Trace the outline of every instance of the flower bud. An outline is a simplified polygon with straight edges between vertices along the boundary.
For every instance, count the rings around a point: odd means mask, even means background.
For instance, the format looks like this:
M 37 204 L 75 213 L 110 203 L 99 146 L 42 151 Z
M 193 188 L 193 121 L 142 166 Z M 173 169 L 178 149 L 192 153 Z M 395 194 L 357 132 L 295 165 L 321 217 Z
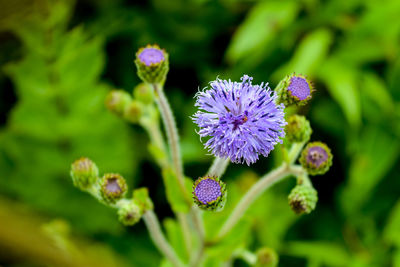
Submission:
M 128 104 L 124 111 L 124 118 L 130 122 L 133 123 L 138 123 L 140 119 L 143 112 L 143 106 L 138 101 L 134 100 L 130 103 Z
M 287 120 L 287 125 L 285 126 L 286 140 L 290 143 L 300 143 L 309 141 L 312 131 L 309 121 L 303 116 L 297 115 L 295 114 L 290 116 Z
M 212 211 L 221 211 L 224 207 L 226 200 L 227 194 L 226 187 L 225 183 L 221 181 L 218 177 L 212 176 L 204 176 L 206 177 L 201 177 L 196 180 L 193 185 L 193 191 L 192 193 L 194 201 L 201 209 Z
M 106 203 L 114 204 L 117 200 L 122 199 L 125 194 L 127 190 L 127 186 L 125 180 L 122 176 L 118 174 L 110 173 L 111 174 L 106 174 L 101 178 L 100 185 L 100 192 L 103 199 Z
M 98 169 L 95 163 L 88 158 L 83 157 L 78 160 L 77 160 L 71 165 L 71 169 L 70 174 L 72 178 L 74 185 L 81 189 L 81 190 L 85 190 L 95 183 L 98 177 L 98 173 L 99 173 Z
M 278 85 L 276 91 L 278 97 L 277 101 L 279 104 L 283 102 L 286 107 L 293 104 L 301 105 L 305 105 L 311 97 L 311 95 L 314 90 L 311 82 L 307 80 L 305 76 L 301 75 L 292 74 L 285 77 Z
M 328 146 L 321 142 L 311 142 L 304 148 L 302 152 L 299 160 L 304 169 L 311 175 L 321 175 L 327 172 L 332 164 L 332 160 L 333 156 Z
M 157 45 L 146 45 L 148 46 L 139 49 L 136 55 L 135 63 L 137 67 L 137 71 L 138 75 L 143 82 L 148 83 L 158 83 L 163 84 L 165 81 L 167 73 L 169 69 L 168 54 L 162 49 Z
M 143 187 L 144 188 L 139 188 L 134 190 L 133 193 L 133 198 L 139 206 L 141 210 L 142 214 L 143 213 L 149 210 L 153 210 L 154 206 L 152 201 L 149 196 L 148 191 L 148 189 Z
M 122 200 L 121 203 L 118 208 L 118 217 L 120 222 L 126 226 L 131 226 L 137 223 L 140 219 L 142 215 L 141 210 L 138 204 L 133 200 Z
M 288 197 L 290 206 L 293 211 L 298 214 L 302 214 L 304 213 L 308 214 L 313 210 L 315 209 L 317 201 L 318 201 L 317 191 L 313 188 L 309 186 L 305 185 L 296 185 L 292 190 Z
M 133 94 L 136 100 L 137 100 L 146 105 L 152 104 L 154 100 L 154 94 L 153 90 L 149 84 L 143 83 L 138 84 L 133 90 Z
M 274 249 L 269 248 L 265 247 L 260 249 L 256 251 L 257 259 L 255 266 L 258 267 L 273 267 L 278 266 L 279 258 L 277 254 Z
M 126 92 L 122 90 L 113 90 L 108 93 L 108 94 L 106 98 L 105 103 L 106 106 L 110 111 L 119 116 L 122 116 L 126 108 L 130 103 L 132 99 L 130 95 Z

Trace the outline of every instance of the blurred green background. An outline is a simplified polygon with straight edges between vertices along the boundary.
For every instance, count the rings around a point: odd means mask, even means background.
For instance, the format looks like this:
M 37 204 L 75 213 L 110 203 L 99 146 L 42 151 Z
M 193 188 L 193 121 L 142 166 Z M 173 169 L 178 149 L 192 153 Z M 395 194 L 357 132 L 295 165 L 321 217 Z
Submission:
M 73 186 L 69 176 L 70 163 L 82 156 L 91 157 L 99 166 L 101 172 L 119 172 L 127 179 L 130 187 L 147 186 L 155 203 L 157 215 L 163 219 L 171 217 L 172 213 L 167 203 L 159 170 L 147 151 L 145 132 L 140 127 L 130 125 L 109 113 L 104 106 L 105 94 L 115 88 L 131 91 L 139 82 L 133 62 L 136 49 L 143 45 L 157 43 L 170 53 L 170 70 L 165 89 L 177 118 L 187 176 L 196 178 L 206 171 L 212 159 L 203 148 L 189 116 L 195 112 L 193 95 L 217 76 L 224 79 L 237 79 L 244 74 L 253 76 L 255 82 L 269 81 L 272 88 L 287 74 L 294 72 L 304 74 L 313 80 L 317 90 L 310 104 L 298 111 L 308 117 L 314 130 L 311 140 L 322 140 L 330 146 L 334 155 L 334 164 L 327 175 L 312 178 L 320 199 L 316 210 L 309 215 L 298 217 L 292 213 L 287 203 L 287 195 L 294 182 L 290 180 L 276 186 L 253 205 L 246 217 L 251 234 L 242 234 L 235 242 L 246 245 L 252 251 L 264 245 L 276 249 L 280 256 L 280 266 L 400 266 L 400 1 L 396 0 L 281 0 L 271 1 L 213 0 L 154 0 L 150 1 L 98 0 L 67 1 L 35 0 L 1 0 L 0 8 L 0 266 L 158 266 L 162 258 L 150 241 L 143 222 L 127 230 L 118 223 L 116 214 Z M 230 192 L 227 207 L 228 211 L 256 178 L 273 167 L 278 157 L 272 155 L 251 166 L 230 165 L 225 177 Z M 236 260 L 233 266 L 247 266 L 242 260 Z

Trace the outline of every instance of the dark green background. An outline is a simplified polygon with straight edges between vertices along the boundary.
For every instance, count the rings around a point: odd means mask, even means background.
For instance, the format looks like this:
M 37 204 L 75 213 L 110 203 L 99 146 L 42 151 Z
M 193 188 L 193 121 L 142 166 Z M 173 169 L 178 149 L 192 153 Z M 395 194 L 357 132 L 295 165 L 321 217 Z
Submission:
M 147 152 L 145 132 L 139 127 L 133 126 L 110 114 L 103 105 L 105 96 L 113 87 L 130 91 L 139 83 L 133 63 L 135 52 L 142 45 L 157 43 L 170 54 L 170 67 L 165 90 L 175 113 L 180 133 L 186 174 L 194 179 L 206 171 L 212 159 L 202 147 L 189 116 L 195 112 L 193 95 L 216 77 L 238 80 L 244 73 L 254 77 L 254 82 L 268 81 L 272 88 L 287 74 L 294 72 L 304 74 L 314 81 L 316 91 L 310 104 L 297 111 L 308 117 L 314 131 L 311 139 L 327 142 L 334 155 L 334 163 L 328 175 L 312 178 L 320 199 L 316 210 L 308 216 L 295 217 L 287 205 L 287 195 L 294 182 L 289 180 L 277 186 L 253 205 L 247 216 L 253 232 L 244 242 L 252 251 L 263 245 L 276 249 L 280 255 L 280 266 L 400 266 L 400 104 L 400 2 L 396 0 L 375 1 L 357 0 L 246 1 L 232 0 L 217 1 L 207 0 L 99 1 L 1 0 L 0 5 L 0 236 L 0 264 L 6 266 L 42 266 L 53 253 L 63 267 L 62 256 L 82 254 L 98 266 L 158 266 L 160 256 L 149 240 L 143 223 L 126 230 L 118 223 L 115 213 L 73 187 L 68 174 L 71 161 L 81 156 L 88 156 L 98 164 L 101 172 L 119 172 L 127 179 L 130 187 L 147 186 L 156 205 L 156 212 L 162 218 L 171 217 L 172 213 L 167 203 L 159 170 Z M 224 178 L 230 187 L 231 205 L 247 185 L 274 166 L 277 156 L 271 154 L 250 167 L 231 165 Z M 51 251 L 54 239 L 61 249 Z M 78 256 L 68 256 L 68 260 L 79 262 Z M 236 266 L 245 266 L 239 259 Z

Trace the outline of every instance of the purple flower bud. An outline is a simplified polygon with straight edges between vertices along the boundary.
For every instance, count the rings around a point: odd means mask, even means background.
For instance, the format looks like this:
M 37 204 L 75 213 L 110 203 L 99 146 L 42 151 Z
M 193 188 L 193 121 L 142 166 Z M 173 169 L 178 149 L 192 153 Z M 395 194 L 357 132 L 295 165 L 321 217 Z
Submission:
M 110 203 L 113 204 L 124 196 L 127 190 L 127 186 L 125 180 L 122 176 L 118 174 L 111 173 L 109 174 L 105 174 L 102 178 L 100 182 L 100 192 L 103 199 L 106 203 Z
M 222 210 L 226 201 L 226 194 L 227 196 L 225 185 L 219 178 L 211 176 L 204 176 L 206 177 L 201 177 L 194 182 L 193 189 L 193 198 L 195 202 L 200 208 L 213 211 L 218 211 Z
M 162 49 L 157 45 L 146 45 L 148 46 L 139 49 L 136 55 L 135 63 L 137 67 L 138 75 L 143 82 L 151 84 L 160 83 L 160 84 L 164 83 L 169 69 L 168 54 Z
M 314 90 L 311 82 L 307 80 L 306 76 L 293 74 L 285 77 L 277 86 L 276 90 L 278 97 L 278 103 L 283 103 L 286 107 L 293 104 L 302 105 L 306 104 L 311 97 Z
M 321 142 L 312 142 L 307 145 L 303 150 L 300 158 L 300 162 L 310 175 L 314 175 L 323 174 L 327 172 L 332 164 L 332 160 L 333 156 L 328 146 Z
M 197 98 L 196 105 L 200 110 L 194 114 L 193 119 L 200 129 L 198 133 L 202 137 L 209 137 L 204 146 L 216 156 L 224 158 L 230 158 L 233 163 L 241 163 L 245 162 L 249 165 L 257 161 L 260 154 L 266 157 L 278 142 L 282 143 L 281 139 L 285 134 L 283 128 L 286 124 L 284 117 L 284 106 L 275 104 L 275 95 L 269 88 L 267 84 L 253 85 L 251 77 L 245 75 L 241 78 L 241 82 L 234 82 L 218 79 L 210 83 L 210 88 L 197 93 Z
M 147 46 L 139 51 L 138 56 L 139 60 L 147 66 L 151 66 L 153 64 L 158 64 L 165 60 L 164 52 L 157 46 Z

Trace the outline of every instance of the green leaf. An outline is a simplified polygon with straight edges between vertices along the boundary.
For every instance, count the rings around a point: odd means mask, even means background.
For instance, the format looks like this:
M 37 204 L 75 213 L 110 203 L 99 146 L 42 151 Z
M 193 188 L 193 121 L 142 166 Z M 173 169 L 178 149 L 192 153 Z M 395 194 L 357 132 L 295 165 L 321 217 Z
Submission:
M 390 213 L 389 217 L 383 232 L 384 239 L 390 244 L 393 244 L 400 248 L 400 201 L 397 202 L 397 203 Z
M 176 212 L 181 212 L 186 213 L 188 212 L 190 207 L 189 206 L 187 200 L 183 194 L 183 193 L 179 186 L 177 178 L 174 172 L 171 168 L 167 168 L 162 171 L 162 172 L 165 188 L 166 186 L 166 191 L 167 199 L 171 206 L 173 211 Z M 186 188 L 190 190 L 187 192 L 190 192 L 192 184 L 191 180 L 189 179 L 185 179 L 185 182 Z
M 352 161 L 350 166 L 348 183 L 342 195 L 341 194 L 342 205 L 348 213 L 350 213 L 360 208 L 362 204 L 372 196 L 372 192 L 375 186 L 383 179 L 390 169 L 395 163 L 399 156 L 400 152 L 400 142 L 388 133 L 381 129 L 371 126 L 363 130 L 358 150 Z
M 346 250 L 341 246 L 332 242 L 317 241 L 309 242 L 297 241 L 288 242 L 284 247 L 285 253 L 291 256 L 306 258 L 312 261 L 317 261 L 321 263 L 325 266 L 348 266 L 348 264 L 351 259 Z
M 180 227 L 178 223 L 174 220 L 170 218 L 166 218 L 163 223 L 166 229 L 167 235 L 171 245 L 174 249 L 179 257 L 184 260 L 187 261 L 187 256 L 184 239 L 181 228 Z
M 328 51 L 333 39 L 332 33 L 326 29 L 318 29 L 313 32 L 308 34 L 301 42 L 298 46 L 293 56 L 290 61 L 283 66 L 278 69 L 272 76 L 273 79 L 277 81 L 281 79 L 288 74 L 293 72 L 300 73 L 306 75 L 313 76 L 316 71 L 318 70 L 325 59 L 327 55 Z
M 226 55 L 229 61 L 234 62 L 258 50 L 267 49 L 271 42 L 273 42 L 276 34 L 292 22 L 296 16 L 298 11 L 298 3 L 295 1 L 260 1 L 260 3 L 254 6 L 243 23 L 237 30 L 228 48 Z
M 359 91 L 357 84 L 357 70 L 343 63 L 331 58 L 325 61 L 325 63 L 320 67 L 320 71 L 318 72 L 318 76 L 325 84 L 329 92 L 333 98 L 340 106 L 349 123 L 354 127 L 359 127 L 361 122 L 361 109 Z

